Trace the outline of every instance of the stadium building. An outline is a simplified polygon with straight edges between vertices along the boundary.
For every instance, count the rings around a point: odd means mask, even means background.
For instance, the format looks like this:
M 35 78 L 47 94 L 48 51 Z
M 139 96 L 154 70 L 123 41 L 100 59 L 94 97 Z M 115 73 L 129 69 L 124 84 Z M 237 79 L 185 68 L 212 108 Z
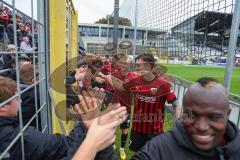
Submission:
M 138 27 L 144 26 L 147 28 L 162 29 L 167 31 L 164 41 L 159 41 L 166 52 L 164 54 L 167 54 L 168 58 L 177 58 L 180 60 L 190 56 L 190 59 L 197 59 L 197 62 L 204 63 L 205 60 L 212 60 L 216 62 L 226 62 L 226 56 L 228 48 L 232 18 L 233 9 L 232 2 L 228 1 L 222 1 L 216 4 L 215 2 L 211 1 L 206 2 L 204 1 L 196 1 L 186 2 L 186 0 L 181 1 L 177 0 L 171 3 L 160 0 L 152 0 L 150 4 L 148 0 L 124 0 L 121 5 L 119 13 L 121 17 L 129 18 L 133 25 L 135 22 L 135 15 L 136 17 Z M 239 49 L 239 40 L 237 46 Z M 163 53 L 158 54 L 163 55 Z
M 104 54 L 108 53 L 105 46 L 106 46 L 107 42 L 112 42 L 113 36 L 113 25 L 101 24 L 88 24 L 80 23 L 78 27 L 79 28 L 79 32 L 85 48 L 86 48 L 88 52 L 99 54 Z M 149 51 L 153 53 L 157 51 L 161 51 L 164 47 L 162 42 L 166 37 L 166 31 L 164 30 L 150 29 L 139 27 L 137 29 L 136 45 L 137 47 L 137 52 L 147 52 Z M 118 47 L 120 51 L 128 54 L 132 54 L 132 46 L 134 42 L 134 27 L 128 26 L 119 26 L 118 29 L 118 40 L 119 44 Z

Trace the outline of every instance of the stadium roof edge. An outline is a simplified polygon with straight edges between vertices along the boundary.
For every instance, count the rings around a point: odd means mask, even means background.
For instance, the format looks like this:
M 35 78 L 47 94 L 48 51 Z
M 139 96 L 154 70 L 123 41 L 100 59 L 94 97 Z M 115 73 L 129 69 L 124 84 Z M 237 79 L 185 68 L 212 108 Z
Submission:
M 78 26 L 87 26 L 100 27 L 98 26 L 104 27 L 108 27 L 113 28 L 114 26 L 110 24 L 111 25 L 106 24 L 102 24 L 88 23 L 78 23 Z M 167 30 L 162 30 L 164 29 L 160 30 L 151 28 L 137 27 L 138 30 L 145 30 L 158 32 L 167 33 Z M 134 26 L 127 26 L 119 25 L 119 28 L 121 28 L 134 29 Z
M 204 11 L 200 12 L 197 14 L 187 19 L 175 26 L 170 29 L 173 30 L 179 27 L 188 21 L 196 19 L 201 16 L 203 15 L 207 15 L 211 14 L 215 16 L 213 17 L 217 17 L 217 15 L 220 16 L 218 15 L 224 16 L 222 15 L 227 16 L 232 16 L 232 13 L 225 13 L 221 12 L 209 11 Z

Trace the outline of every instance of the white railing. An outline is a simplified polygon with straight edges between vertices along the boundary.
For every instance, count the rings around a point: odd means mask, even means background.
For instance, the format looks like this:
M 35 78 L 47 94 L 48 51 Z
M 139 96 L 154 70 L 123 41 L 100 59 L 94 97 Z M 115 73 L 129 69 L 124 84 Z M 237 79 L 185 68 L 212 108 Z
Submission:
M 175 92 L 179 102 L 180 107 L 182 107 L 182 103 L 183 97 L 187 90 L 190 85 L 194 83 L 193 82 L 180 78 L 176 76 L 174 76 L 172 77 L 176 80 L 175 81 L 171 83 L 173 83 L 173 89 Z M 233 94 L 229 93 L 229 100 L 231 107 L 231 113 L 229 119 L 232 121 L 240 128 L 240 96 L 238 95 Z

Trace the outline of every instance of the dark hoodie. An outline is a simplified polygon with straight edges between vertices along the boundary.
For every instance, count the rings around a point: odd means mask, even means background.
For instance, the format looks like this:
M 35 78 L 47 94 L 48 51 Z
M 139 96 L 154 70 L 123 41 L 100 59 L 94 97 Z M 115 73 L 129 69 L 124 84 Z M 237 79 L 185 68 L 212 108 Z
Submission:
M 87 131 L 83 123 L 79 123 L 72 131 L 69 136 L 58 134 L 45 134 L 41 132 L 33 127 L 29 126 L 24 132 L 24 139 L 25 159 L 28 160 L 61 160 L 59 159 L 70 160 L 73 155 L 83 141 L 87 132 Z M 20 129 L 17 117 L 0 117 L 0 156 L 9 145 L 12 141 L 19 133 Z M 18 160 L 22 159 L 21 150 L 21 146 L 20 139 L 18 139 L 11 148 L 2 160 Z M 112 147 L 110 147 L 98 153 L 95 160 L 116 160 L 116 156 L 114 155 L 114 151 Z
M 21 103 L 22 109 L 22 113 L 23 123 L 25 126 L 34 115 L 36 113 L 35 104 L 35 90 L 34 86 L 32 87 L 23 93 L 21 95 L 22 105 Z M 37 84 L 36 89 L 37 109 L 41 108 L 40 107 L 40 100 L 39 91 L 39 87 Z M 29 87 L 30 85 L 22 83 L 20 85 L 21 90 L 23 90 Z M 41 127 L 41 116 L 39 112 L 38 117 L 38 123 L 40 129 Z M 30 124 L 31 126 L 36 127 L 36 118 L 34 118 L 34 119 Z
M 228 141 L 228 142 L 225 146 L 214 148 L 208 151 L 203 151 L 196 148 L 187 135 L 182 123 L 179 120 L 175 125 L 172 131 L 168 133 L 162 134 L 156 137 L 149 142 L 138 152 L 136 154 L 131 160 L 240 160 L 240 133 L 238 128 L 233 122 L 229 121 L 228 122 L 225 135 Z

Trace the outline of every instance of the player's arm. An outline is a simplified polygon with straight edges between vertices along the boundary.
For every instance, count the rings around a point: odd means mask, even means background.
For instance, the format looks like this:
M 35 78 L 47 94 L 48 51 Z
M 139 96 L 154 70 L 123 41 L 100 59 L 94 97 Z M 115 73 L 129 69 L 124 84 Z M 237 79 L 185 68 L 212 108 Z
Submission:
M 111 77 L 114 81 L 118 83 L 123 83 L 121 84 L 125 83 L 123 81 L 119 79 L 114 76 L 111 76 Z
M 123 87 L 124 82 L 117 78 L 111 75 L 104 75 L 104 74 L 100 72 L 96 74 L 98 75 L 97 76 L 103 79 L 104 79 L 114 87 L 114 89 L 118 90 L 119 91 L 123 91 L 127 90 Z
M 123 86 L 124 82 L 117 78 L 111 75 L 111 77 L 108 82 L 113 86 L 113 88 L 119 91 L 125 91 L 126 90 Z
M 176 101 L 172 103 L 174 111 L 175 118 L 178 119 L 180 117 L 181 111 L 179 104 L 178 106 L 178 102 L 176 99 Z
M 178 104 L 178 103 L 175 93 L 172 91 L 170 91 L 167 95 L 167 99 L 168 103 L 172 104 L 174 112 L 175 117 L 176 119 L 179 118 L 180 114 L 181 114 L 181 110 Z
M 105 79 L 98 77 L 94 75 L 92 78 L 95 82 L 100 83 L 105 83 L 107 81 Z

